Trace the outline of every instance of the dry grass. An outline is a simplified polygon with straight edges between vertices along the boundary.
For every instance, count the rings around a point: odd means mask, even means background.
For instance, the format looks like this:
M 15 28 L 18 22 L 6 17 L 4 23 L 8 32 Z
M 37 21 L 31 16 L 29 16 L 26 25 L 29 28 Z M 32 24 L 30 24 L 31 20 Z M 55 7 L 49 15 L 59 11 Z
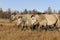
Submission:
M 18 30 L 14 31 L 0 31 L 0 40 L 60 40 L 60 32 L 54 31 L 46 31 L 48 32 L 43 31 L 37 32 L 39 31 L 29 31 L 31 30 L 23 31 Z

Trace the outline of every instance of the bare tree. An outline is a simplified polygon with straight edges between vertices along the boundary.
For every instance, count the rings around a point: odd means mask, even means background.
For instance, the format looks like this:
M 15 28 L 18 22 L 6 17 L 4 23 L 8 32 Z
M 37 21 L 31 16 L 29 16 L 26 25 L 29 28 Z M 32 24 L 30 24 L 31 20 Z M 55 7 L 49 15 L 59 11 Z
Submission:
M 60 10 L 58 12 L 60 15 Z
M 23 13 L 27 14 L 28 12 L 26 8 Z
M 3 15 L 3 11 L 1 7 L 0 9 L 0 17 L 1 19 Z
M 8 8 L 8 12 L 10 15 L 11 11 L 11 10 L 12 9 Z
M 31 11 L 29 9 L 28 14 L 31 14 Z
M 0 8 L 0 12 L 3 12 L 2 8 Z
M 56 13 L 55 9 L 53 12 L 54 13 Z
M 48 7 L 47 13 L 50 14 L 52 13 L 52 11 L 51 7 Z
M 37 10 L 33 9 L 32 12 L 34 14 L 38 13 L 37 12 Z

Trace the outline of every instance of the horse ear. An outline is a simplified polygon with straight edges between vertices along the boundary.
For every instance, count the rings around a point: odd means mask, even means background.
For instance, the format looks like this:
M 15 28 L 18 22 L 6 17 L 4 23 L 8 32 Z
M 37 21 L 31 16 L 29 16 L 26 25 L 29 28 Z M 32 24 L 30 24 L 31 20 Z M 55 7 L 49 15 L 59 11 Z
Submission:
M 31 17 L 32 18 L 34 15 L 31 16 Z
M 20 18 L 22 18 L 22 16 L 17 17 Z

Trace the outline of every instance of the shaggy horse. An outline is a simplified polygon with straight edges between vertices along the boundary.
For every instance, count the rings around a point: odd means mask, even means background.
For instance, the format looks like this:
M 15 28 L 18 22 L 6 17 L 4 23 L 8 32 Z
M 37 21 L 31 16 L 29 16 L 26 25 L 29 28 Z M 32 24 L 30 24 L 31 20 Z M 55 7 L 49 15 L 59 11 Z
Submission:
M 55 15 L 51 14 L 47 14 L 45 15 L 47 22 L 47 29 L 50 30 L 54 30 L 56 27 L 57 19 Z
M 31 18 L 31 22 L 32 24 L 31 29 L 33 30 L 36 29 L 34 30 L 38 29 L 39 25 L 37 17 L 39 16 L 37 15 L 32 15 Z
M 18 28 L 22 29 L 23 27 L 23 20 L 22 16 L 19 16 L 17 20 L 17 24 Z

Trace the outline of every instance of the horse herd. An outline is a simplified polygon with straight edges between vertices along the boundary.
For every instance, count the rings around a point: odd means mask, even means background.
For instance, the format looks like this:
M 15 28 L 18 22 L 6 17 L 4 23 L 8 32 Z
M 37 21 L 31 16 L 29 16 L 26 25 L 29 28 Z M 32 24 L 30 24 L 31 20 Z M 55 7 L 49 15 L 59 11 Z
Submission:
M 17 20 L 17 24 L 16 24 L 18 27 L 19 28 L 22 30 L 30 30 L 28 29 L 33 30 L 59 30 L 60 26 L 60 14 L 20 14 L 17 18 L 16 15 L 11 15 L 11 20 L 14 20 L 12 21 Z

